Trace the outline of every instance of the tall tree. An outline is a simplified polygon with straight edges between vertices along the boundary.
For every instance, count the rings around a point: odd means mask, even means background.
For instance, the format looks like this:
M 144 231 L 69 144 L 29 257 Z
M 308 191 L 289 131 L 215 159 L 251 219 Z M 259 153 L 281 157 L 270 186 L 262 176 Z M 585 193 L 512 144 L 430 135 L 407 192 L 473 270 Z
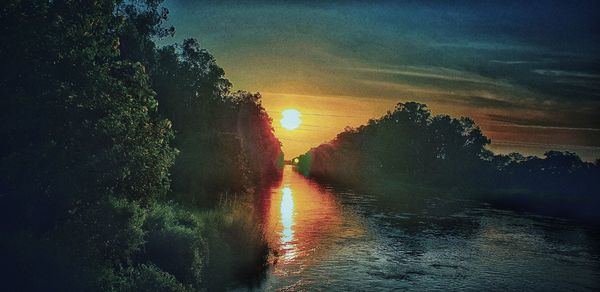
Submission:
M 13 273 L 3 275 L 34 290 L 43 287 L 83 289 L 97 287 L 93 278 L 100 277 L 103 270 L 116 268 L 130 261 L 130 257 L 143 243 L 141 225 L 143 221 L 144 206 L 149 206 L 169 188 L 169 170 L 174 158 L 174 150 L 169 144 L 173 134 L 169 122 L 158 116 L 156 99 L 143 64 L 119 60 L 118 39 L 122 19 L 114 13 L 116 6 L 113 1 L 15 1 L 2 1 L 0 9 L 0 58 L 4 67 L 0 75 L 0 94 L 2 98 L 0 132 L 4 138 L 0 154 L 0 214 L 3 233 L 2 250 L 13 254 L 4 256 L 3 266 L 14 264 Z M 32 281 L 20 277 L 29 277 L 32 271 L 44 276 Z M 18 256 L 29 253 L 33 258 Z

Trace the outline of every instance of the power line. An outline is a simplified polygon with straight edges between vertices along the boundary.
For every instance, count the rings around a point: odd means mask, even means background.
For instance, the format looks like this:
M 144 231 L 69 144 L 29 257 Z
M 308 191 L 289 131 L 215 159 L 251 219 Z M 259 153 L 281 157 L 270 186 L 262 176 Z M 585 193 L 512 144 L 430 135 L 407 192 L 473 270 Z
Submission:
M 304 141 L 293 139 L 285 138 L 279 137 L 278 140 L 292 141 L 295 142 L 306 142 Z
M 312 116 L 332 117 L 345 118 L 368 118 L 368 116 L 361 116 L 343 115 L 335 115 L 329 114 L 313 113 L 309 113 L 301 112 L 301 115 Z M 275 113 L 279 114 L 279 112 L 275 111 L 266 111 L 270 113 Z
M 332 127 L 317 125 L 303 123 L 302 122 L 301 127 L 304 126 L 312 128 L 323 128 L 336 129 L 340 127 Z

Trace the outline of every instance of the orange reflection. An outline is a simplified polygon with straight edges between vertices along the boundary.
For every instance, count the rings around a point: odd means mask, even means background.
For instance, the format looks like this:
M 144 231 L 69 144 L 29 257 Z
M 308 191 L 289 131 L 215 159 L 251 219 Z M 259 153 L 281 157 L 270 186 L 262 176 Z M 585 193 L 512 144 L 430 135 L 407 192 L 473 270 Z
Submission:
M 303 177 L 294 171 L 291 166 L 285 166 L 282 183 L 270 191 L 263 200 L 261 212 L 265 234 L 271 246 L 275 250 L 277 257 L 274 272 L 284 274 L 298 272 L 310 264 L 316 253 L 326 251 L 329 239 L 333 238 L 341 232 L 342 220 L 341 211 L 332 194 L 315 183 Z
M 280 206 L 280 219 L 283 229 L 281 232 L 281 236 L 280 241 L 281 246 L 287 253 L 283 255 L 287 259 L 293 259 L 295 252 L 295 245 L 293 242 L 294 236 L 294 232 L 292 228 L 294 220 L 294 202 L 292 194 L 292 190 L 288 187 L 283 187 L 285 188 L 281 189 L 282 195 Z

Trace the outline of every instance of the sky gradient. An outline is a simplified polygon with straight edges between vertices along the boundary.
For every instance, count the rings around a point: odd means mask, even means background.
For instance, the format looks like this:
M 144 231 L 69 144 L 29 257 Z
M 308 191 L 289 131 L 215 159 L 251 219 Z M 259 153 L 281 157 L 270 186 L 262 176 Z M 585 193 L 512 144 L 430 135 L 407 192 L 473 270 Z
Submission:
M 164 44 L 194 37 L 213 54 L 235 88 L 262 93 L 264 106 L 273 118 L 276 134 L 281 140 L 288 159 L 331 139 L 346 126 L 357 126 L 390 110 L 400 101 L 416 101 L 426 103 L 433 112 L 473 118 L 493 142 L 490 149 L 503 153 L 515 151 L 538 155 L 549 149 L 574 151 L 589 161 L 600 156 L 600 44 L 599 5 L 592 1 L 506 1 L 502 4 L 486 0 L 474 5 L 469 1 L 373 1 L 366 3 L 355 1 L 293 1 L 282 4 L 272 1 L 180 1 L 165 2 L 170 11 L 170 23 L 176 27 L 175 37 L 161 40 Z M 298 130 L 289 131 L 279 126 L 280 112 L 287 108 L 295 108 L 302 112 L 303 123 Z

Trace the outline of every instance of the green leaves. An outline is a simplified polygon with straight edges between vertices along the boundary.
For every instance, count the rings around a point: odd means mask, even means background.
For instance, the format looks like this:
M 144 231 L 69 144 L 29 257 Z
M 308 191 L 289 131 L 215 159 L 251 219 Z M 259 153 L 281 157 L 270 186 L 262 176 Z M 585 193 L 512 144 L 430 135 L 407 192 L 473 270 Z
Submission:
M 31 233 L 58 246 L 64 245 L 64 261 L 87 267 L 81 271 L 117 270 L 132 263 L 132 258 L 144 244 L 145 231 L 141 228 L 148 208 L 169 190 L 169 171 L 174 161 L 175 151 L 170 144 L 173 134 L 168 122 L 158 116 L 158 104 L 144 66 L 138 62 L 119 59 L 115 45 L 120 28 L 119 20 L 114 15 L 115 3 L 111 1 L 5 1 L 0 9 L 2 25 L 0 57 L 7 64 L 0 74 L 2 102 L 0 132 L 11 139 L 4 140 L 0 154 L 0 201 L 0 219 L 14 234 Z M 77 272 L 56 278 L 65 281 L 82 276 Z M 19 257 L 24 269 L 37 263 Z M 31 248 L 42 250 L 43 245 Z
M 271 166 L 280 152 L 279 144 L 273 135 L 269 119 L 260 104 L 260 95 L 230 93 L 231 85 L 212 56 L 194 40 L 187 40 L 180 46 L 157 49 L 153 38 L 172 34 L 173 30 L 162 26 L 169 12 L 160 8 L 161 0 L 119 1 L 86 1 L 82 0 L 32 1 L 8 0 L 0 4 L 0 56 L 3 66 L 0 76 L 0 133 L 6 138 L 0 146 L 0 222 L 3 234 L 0 244 L 11 256 L 3 264 L 18 269 L 3 283 L 26 283 L 31 277 L 31 271 L 44 275 L 49 290 L 134 290 L 157 289 L 171 291 L 200 289 L 206 250 L 195 218 L 165 198 L 170 190 L 172 168 L 177 154 L 182 153 L 174 170 L 176 190 L 196 205 L 207 191 L 216 196 L 223 191 L 246 192 L 252 184 L 248 177 L 260 178 L 275 171 Z M 26 287 L 39 290 L 40 282 Z

